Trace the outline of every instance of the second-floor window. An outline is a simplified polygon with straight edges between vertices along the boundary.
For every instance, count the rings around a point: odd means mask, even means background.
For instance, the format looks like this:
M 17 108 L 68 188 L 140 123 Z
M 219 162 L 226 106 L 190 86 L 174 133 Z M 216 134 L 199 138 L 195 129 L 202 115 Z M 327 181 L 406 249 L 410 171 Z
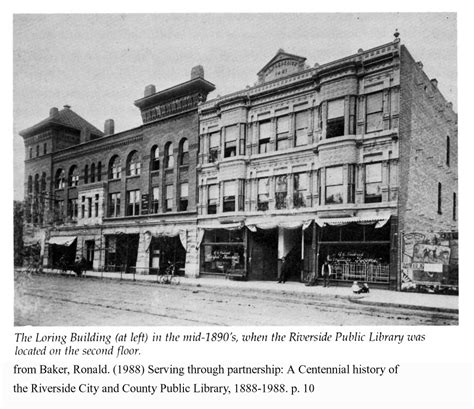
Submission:
M 287 208 L 287 195 L 288 191 L 287 186 L 287 175 L 281 175 L 276 177 L 275 192 L 275 205 L 276 209 L 283 209 Z
M 328 102 L 327 121 L 326 138 L 338 137 L 344 135 L 344 98 L 334 100 Z
M 269 178 L 261 178 L 259 179 L 258 180 L 258 184 L 257 209 L 260 211 L 264 211 L 268 210 L 269 204 Z
M 219 196 L 218 191 L 218 184 L 208 185 L 208 194 L 207 209 L 207 213 L 210 214 L 216 214 L 217 212 L 217 208 Z
M 184 182 L 180 184 L 180 199 L 179 210 L 182 211 L 186 211 L 188 207 L 188 182 Z
M 71 220 L 77 220 L 78 214 L 78 200 L 77 198 L 75 199 L 69 199 L 68 212 L 69 213 L 68 215 Z
M 365 203 L 382 202 L 382 194 L 381 190 L 382 184 L 382 165 L 380 162 L 378 163 L 367 164 L 365 167 Z
M 289 147 L 288 137 L 289 139 L 289 119 L 288 115 L 277 117 L 277 125 L 276 146 L 276 150 L 283 150 Z
M 121 206 L 120 204 L 121 194 L 119 193 L 111 193 L 113 194 L 109 194 L 108 207 L 108 217 L 119 217 L 120 215 L 120 210 Z
M 295 146 L 300 146 L 308 144 L 308 117 L 309 119 L 308 111 L 297 112 L 295 118 Z
M 236 210 L 236 201 L 237 185 L 236 181 L 227 181 L 223 183 L 223 211 L 226 212 L 232 212 Z
M 269 151 L 270 141 L 272 130 L 272 125 L 271 121 L 267 120 L 269 121 L 263 121 L 259 123 L 259 142 L 258 153 L 265 153 Z
M 343 203 L 343 166 L 327 167 L 326 170 L 326 187 L 325 204 L 339 204 Z
M 208 161 L 209 163 L 213 163 L 217 161 L 218 159 L 220 140 L 220 132 L 214 132 L 210 134 L 209 139 L 209 148 Z
M 305 173 L 298 173 L 293 175 L 293 181 L 294 190 L 293 197 L 293 205 L 295 208 L 306 207 L 306 197 L 308 189 L 308 175 Z
M 168 211 L 172 211 L 173 209 L 174 192 L 174 188 L 172 184 L 168 184 L 170 185 L 166 185 L 165 190 L 165 210 Z
M 377 92 L 366 96 L 366 132 L 368 133 L 378 131 L 383 129 L 383 92 Z
M 140 214 L 140 190 L 130 190 L 132 191 L 127 191 L 127 216 L 135 216 Z
M 159 187 L 156 186 L 152 188 L 152 194 L 151 209 L 151 213 L 159 213 L 160 194 L 160 190 Z

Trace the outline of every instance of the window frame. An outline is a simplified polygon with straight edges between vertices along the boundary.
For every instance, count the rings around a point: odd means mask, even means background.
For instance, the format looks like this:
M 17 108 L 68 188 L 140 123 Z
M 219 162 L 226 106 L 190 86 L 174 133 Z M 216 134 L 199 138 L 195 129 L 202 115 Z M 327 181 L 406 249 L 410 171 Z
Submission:
M 383 175 L 382 162 L 371 162 L 364 165 L 365 169 L 364 186 L 364 203 L 382 203 L 382 191 Z M 368 182 L 368 167 L 374 167 L 377 166 L 380 168 L 380 180 L 372 180 Z M 376 195 L 374 194 L 368 194 L 368 186 L 375 186 L 379 184 L 379 189 L 380 193 Z
M 126 211 L 126 216 L 138 216 L 140 215 L 141 193 L 139 189 L 136 189 L 132 190 L 127 190 L 126 203 L 127 204 Z
M 334 205 L 339 205 L 344 203 L 344 196 L 343 192 L 344 186 L 344 169 L 343 165 L 334 166 L 326 167 L 325 172 L 325 204 Z M 334 170 L 336 169 L 340 169 L 340 183 L 334 183 L 328 184 L 328 170 Z M 328 199 L 331 197 L 337 197 L 335 193 L 330 193 L 332 194 L 328 196 L 328 191 L 335 189 L 339 186 L 339 192 L 340 199 L 339 201 L 335 200 L 332 201 Z
M 366 112 L 365 113 L 365 125 L 366 133 L 378 132 L 383 130 L 383 120 L 384 102 L 384 98 L 383 91 L 377 91 L 377 92 L 366 94 L 365 103 Z M 378 110 L 369 112 L 369 98 L 373 97 L 376 95 L 380 95 L 381 104 Z M 369 117 L 376 117 L 380 117 L 380 128 L 369 129 Z
M 272 131 L 272 121 L 268 119 L 269 120 L 265 120 L 259 121 L 258 125 L 259 129 L 258 148 L 258 153 L 261 154 L 270 152 L 269 148 L 270 146 L 271 137 Z M 268 135 L 266 135 L 262 139 L 262 125 L 269 126 Z M 264 148 L 266 149 L 262 149 L 262 146 L 266 147 Z

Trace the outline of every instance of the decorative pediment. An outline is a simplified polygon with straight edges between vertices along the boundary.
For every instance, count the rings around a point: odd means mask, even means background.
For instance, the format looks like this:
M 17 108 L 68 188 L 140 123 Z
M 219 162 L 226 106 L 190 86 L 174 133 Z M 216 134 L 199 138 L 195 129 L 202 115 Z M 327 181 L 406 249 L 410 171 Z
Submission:
M 305 68 L 305 64 L 306 58 L 287 53 L 281 48 L 276 54 L 258 73 L 259 83 L 267 82 L 279 78 L 301 71 Z

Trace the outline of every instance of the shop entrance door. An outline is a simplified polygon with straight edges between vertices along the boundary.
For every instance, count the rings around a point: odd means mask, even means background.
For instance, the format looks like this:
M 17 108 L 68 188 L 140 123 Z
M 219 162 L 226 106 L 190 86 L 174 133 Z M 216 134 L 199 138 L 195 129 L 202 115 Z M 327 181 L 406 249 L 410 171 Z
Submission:
M 86 246 L 86 258 L 87 266 L 86 264 L 87 269 L 92 269 L 93 267 L 94 253 L 95 241 L 93 240 L 89 240 L 85 242 Z
M 278 229 L 261 230 L 259 228 L 256 232 L 250 232 L 250 249 L 249 272 L 249 279 L 256 280 L 277 280 L 278 256 Z

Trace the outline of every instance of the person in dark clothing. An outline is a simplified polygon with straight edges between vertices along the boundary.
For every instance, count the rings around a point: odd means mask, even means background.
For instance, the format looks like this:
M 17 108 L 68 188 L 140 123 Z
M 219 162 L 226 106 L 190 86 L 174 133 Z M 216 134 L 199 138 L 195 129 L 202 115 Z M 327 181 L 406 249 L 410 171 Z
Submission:
M 286 281 L 288 269 L 288 263 L 285 258 L 286 257 L 282 257 L 281 261 L 281 265 L 279 279 L 278 283 L 285 283 Z
M 331 270 L 331 266 L 328 261 L 327 259 L 326 259 L 322 266 L 321 270 L 321 274 L 323 278 L 323 285 L 324 287 L 328 287 L 329 286 L 330 278 L 332 272 Z

